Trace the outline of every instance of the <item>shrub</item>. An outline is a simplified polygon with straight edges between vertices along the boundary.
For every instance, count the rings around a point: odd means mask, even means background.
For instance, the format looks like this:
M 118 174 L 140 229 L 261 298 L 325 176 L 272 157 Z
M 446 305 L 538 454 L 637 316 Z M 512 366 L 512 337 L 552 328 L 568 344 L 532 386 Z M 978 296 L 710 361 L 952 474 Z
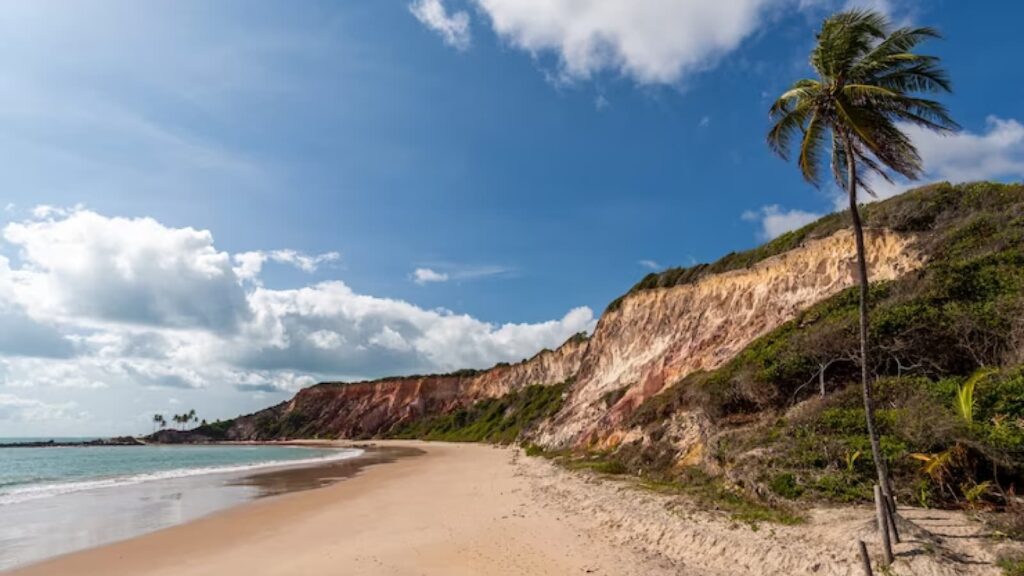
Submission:
M 568 382 L 550 386 L 532 385 L 498 398 L 481 400 L 467 407 L 448 414 L 409 422 L 388 433 L 389 437 L 461 442 L 491 442 L 501 444 L 509 444 L 520 439 L 523 433 L 542 420 L 551 416 L 560 408 Z

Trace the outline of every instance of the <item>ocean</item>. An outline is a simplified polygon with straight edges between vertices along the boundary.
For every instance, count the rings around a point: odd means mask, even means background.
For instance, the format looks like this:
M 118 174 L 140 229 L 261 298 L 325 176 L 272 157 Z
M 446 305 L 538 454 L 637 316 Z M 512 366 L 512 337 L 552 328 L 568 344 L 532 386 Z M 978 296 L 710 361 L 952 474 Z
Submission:
M 164 445 L 158 446 L 128 446 L 0 448 L 0 535 L 0 570 L 72 551 L 108 543 L 185 522 L 261 496 L 323 484 L 297 485 L 252 480 L 278 470 L 300 467 L 325 466 L 360 455 L 360 450 L 288 446 Z M 0 443 L 49 440 L 36 438 L 0 438 Z M 53 438 L 56 442 L 89 440 L 81 438 Z

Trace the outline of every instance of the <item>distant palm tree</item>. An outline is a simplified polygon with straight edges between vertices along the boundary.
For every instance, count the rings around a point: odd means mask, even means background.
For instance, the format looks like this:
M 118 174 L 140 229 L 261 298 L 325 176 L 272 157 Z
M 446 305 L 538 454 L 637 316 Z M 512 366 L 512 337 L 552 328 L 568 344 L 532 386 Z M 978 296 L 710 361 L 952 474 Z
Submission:
M 797 80 L 769 109 L 774 124 L 768 135 L 768 145 L 779 155 L 787 159 L 792 142 L 799 138 L 798 164 L 804 179 L 819 186 L 824 155 L 830 152 L 832 176 L 848 195 L 856 245 L 860 291 L 860 351 L 861 379 L 867 426 L 880 485 L 887 495 L 892 495 L 886 463 L 881 453 L 868 370 L 868 277 L 862 224 L 858 207 L 858 186 L 873 195 L 861 172 L 873 173 L 891 183 L 890 171 L 913 181 L 923 173 L 922 161 L 910 138 L 901 130 L 901 123 L 947 133 L 959 128 L 941 103 L 916 96 L 921 93 L 950 92 L 951 84 L 937 57 L 912 53 L 922 41 L 940 37 L 935 28 L 893 28 L 887 18 L 878 12 L 852 9 L 825 19 L 809 60 L 818 78 Z
M 154 427 L 154 434 L 159 426 L 163 420 L 163 416 L 160 414 L 154 414 L 152 418 L 153 423 Z

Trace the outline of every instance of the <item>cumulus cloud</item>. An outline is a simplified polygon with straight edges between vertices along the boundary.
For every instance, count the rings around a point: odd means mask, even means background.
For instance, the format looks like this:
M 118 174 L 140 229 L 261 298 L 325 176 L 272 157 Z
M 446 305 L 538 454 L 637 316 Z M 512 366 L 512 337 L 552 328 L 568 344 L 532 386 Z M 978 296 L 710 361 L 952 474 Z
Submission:
M 359 294 L 339 280 L 293 290 L 257 290 L 249 297 L 255 319 L 247 328 L 244 345 L 238 348 L 237 364 L 258 369 L 284 369 L 333 374 L 382 374 L 384 370 L 417 372 L 486 367 L 500 361 L 518 360 L 545 347 L 556 347 L 574 333 L 593 329 L 594 317 L 589 307 L 572 310 L 559 320 L 535 324 L 513 324 L 497 325 L 447 311 L 423 309 L 407 302 Z
M 511 45 L 533 54 L 553 53 L 558 59 L 561 77 L 566 80 L 585 79 L 603 71 L 617 72 L 641 83 L 675 84 L 687 75 L 713 65 L 719 57 L 733 50 L 758 27 L 764 8 L 779 0 L 721 0 L 713 2 L 670 0 L 635 0 L 628 2 L 617 0 L 475 0 L 489 18 L 496 33 Z
M 445 282 L 449 280 L 449 275 L 446 273 L 438 272 L 429 268 L 416 268 L 412 274 L 413 280 L 416 284 L 425 285 L 431 283 Z
M 742 216 L 744 220 L 758 223 L 761 229 L 758 233 L 758 237 L 763 240 L 773 239 L 786 232 L 797 229 L 820 218 L 824 215 L 796 209 L 784 209 L 777 205 L 769 205 L 754 211 L 745 211 Z
M 577 332 L 592 330 L 596 321 L 590 308 L 578 308 L 553 321 L 525 324 L 497 324 L 442 309 L 425 309 L 405 301 L 358 293 L 339 279 L 290 289 L 268 289 L 259 280 L 264 262 L 275 261 L 310 271 L 339 257 L 334 253 L 312 256 L 288 249 L 230 254 L 218 249 L 209 230 L 170 227 L 150 218 L 119 218 L 80 209 L 46 209 L 2 228 L 2 237 L 18 254 L 11 259 L 0 255 L 0 389 L 19 390 L 19 402 L 7 398 L 7 419 L 75 413 L 50 397 L 73 398 L 91 409 L 148 394 L 165 406 L 167 388 L 199 407 L 228 394 L 245 399 L 288 394 L 322 379 L 356 380 L 392 374 L 486 367 L 502 361 L 514 361 L 557 346 Z M 445 266 L 450 279 L 481 278 L 509 272 L 501 266 Z
M 316 272 L 322 264 L 336 261 L 340 259 L 340 254 L 334 251 L 311 256 L 295 250 L 286 249 L 282 250 L 262 251 L 250 251 L 236 254 L 232 257 L 235 264 L 233 271 L 241 280 L 254 280 L 261 274 L 263 266 L 267 261 L 290 265 L 306 273 Z
M 469 15 L 464 11 L 457 11 L 450 14 L 441 0 L 417 0 L 409 5 L 410 12 L 423 24 L 441 36 L 445 43 L 459 50 L 465 50 L 470 46 L 471 38 Z
M 13 277 L 17 298 L 33 316 L 77 318 L 115 322 L 228 329 L 245 317 L 245 296 L 232 269 L 229 254 L 214 249 L 212 233 L 191 228 L 169 228 L 150 218 L 109 218 L 87 210 L 79 209 L 67 213 L 47 211 L 36 219 L 8 224 L 3 228 L 3 238 L 19 249 L 23 265 Z

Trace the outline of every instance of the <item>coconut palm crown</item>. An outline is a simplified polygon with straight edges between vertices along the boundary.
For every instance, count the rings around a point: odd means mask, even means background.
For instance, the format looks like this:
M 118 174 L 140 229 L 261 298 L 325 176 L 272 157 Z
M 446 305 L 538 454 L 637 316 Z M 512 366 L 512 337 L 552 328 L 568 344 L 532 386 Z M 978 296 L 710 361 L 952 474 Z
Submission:
M 888 19 L 880 13 L 866 10 L 851 10 L 834 15 L 824 22 L 809 61 L 819 77 L 797 80 L 771 107 L 770 116 L 774 123 L 767 140 L 773 151 L 787 159 L 793 142 L 799 141 L 798 162 L 803 178 L 816 185 L 821 185 L 822 160 L 830 147 L 832 174 L 839 186 L 852 194 L 849 184 L 851 158 L 857 168 L 876 174 L 890 182 L 892 173 L 916 180 L 922 173 L 922 161 L 915 147 L 899 124 L 907 124 L 947 133 L 959 128 L 941 103 L 919 96 L 928 93 L 950 92 L 950 80 L 936 57 L 911 52 L 923 41 L 941 36 L 935 29 L 927 27 L 893 29 Z M 854 169 L 854 186 L 873 194 L 865 177 Z

